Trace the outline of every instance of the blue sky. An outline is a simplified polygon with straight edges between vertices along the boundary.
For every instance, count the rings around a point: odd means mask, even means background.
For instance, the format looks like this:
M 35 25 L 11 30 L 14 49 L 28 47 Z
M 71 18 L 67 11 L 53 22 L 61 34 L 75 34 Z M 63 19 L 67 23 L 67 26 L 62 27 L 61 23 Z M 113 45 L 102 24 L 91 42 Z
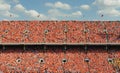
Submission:
M 120 0 L 0 0 L 0 20 L 85 20 L 94 21 L 98 20 L 113 21 L 120 20 Z

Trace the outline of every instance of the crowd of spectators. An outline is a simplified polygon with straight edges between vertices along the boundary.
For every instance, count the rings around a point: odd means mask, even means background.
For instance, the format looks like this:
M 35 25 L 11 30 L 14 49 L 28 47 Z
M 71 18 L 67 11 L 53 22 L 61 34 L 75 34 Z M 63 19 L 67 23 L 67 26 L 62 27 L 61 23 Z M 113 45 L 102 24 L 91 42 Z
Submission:
M 118 64 L 120 61 L 116 61 L 116 59 L 119 60 L 120 54 L 119 46 L 117 47 L 115 46 L 111 47 L 107 45 L 107 46 L 75 46 L 69 45 L 71 46 L 61 45 L 52 46 L 40 45 L 26 45 L 26 43 L 59 43 L 109 43 L 120 43 L 120 25 L 118 21 L 111 21 L 113 22 L 107 21 L 0 21 L 0 43 L 4 44 L 0 46 L 0 71 L 6 73 L 23 72 L 30 73 L 28 72 L 47 73 L 113 73 L 117 72 L 119 73 L 120 67 Z M 5 46 L 4 43 L 24 43 L 24 45 L 13 45 Z M 119 62 L 117 63 L 113 64 L 115 63 L 113 62 Z
M 117 21 L 109 22 L 111 21 L 1 21 L 0 24 L 0 42 L 3 43 L 119 43 L 120 41 L 120 23 Z
M 38 46 L 0 46 L 0 71 L 7 73 L 14 72 L 27 72 L 25 73 L 31 72 L 46 73 L 44 72 L 57 73 L 114 73 L 118 71 L 114 65 L 116 65 L 117 64 L 113 64 L 113 59 L 119 59 L 120 55 L 119 52 L 120 54 L 119 46 L 117 47 L 113 47 L 108 50 L 106 50 L 105 46 L 100 47 L 96 46 L 88 46 L 86 50 L 84 46 L 48 46 L 42 46 L 36 45 Z

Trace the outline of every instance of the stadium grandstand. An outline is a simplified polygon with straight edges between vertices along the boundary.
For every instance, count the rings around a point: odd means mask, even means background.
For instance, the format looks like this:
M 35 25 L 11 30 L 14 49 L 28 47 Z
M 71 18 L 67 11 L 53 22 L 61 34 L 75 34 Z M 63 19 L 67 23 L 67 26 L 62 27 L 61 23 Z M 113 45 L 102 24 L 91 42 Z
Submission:
M 0 24 L 0 68 L 1 72 L 8 73 L 37 73 L 115 73 L 119 73 L 120 69 L 120 64 L 119 66 L 120 60 L 120 25 L 119 21 L 1 21 Z

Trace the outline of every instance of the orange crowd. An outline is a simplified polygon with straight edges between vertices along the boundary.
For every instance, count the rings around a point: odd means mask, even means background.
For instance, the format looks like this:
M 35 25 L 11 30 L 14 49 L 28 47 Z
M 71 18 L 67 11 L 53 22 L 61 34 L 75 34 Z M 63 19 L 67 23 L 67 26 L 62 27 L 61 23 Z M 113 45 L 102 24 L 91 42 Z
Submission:
M 0 72 L 7 73 L 14 73 L 18 72 L 19 73 L 119 73 L 120 71 L 120 50 L 119 45 L 112 45 L 114 46 L 108 45 L 85 45 L 84 43 L 116 43 L 116 44 L 120 43 L 120 22 L 116 21 L 0 21 Z M 56 43 L 60 44 L 67 43 L 82 43 L 84 44 L 82 45 L 48 45 L 46 44 L 49 43 Z M 9 45 L 9 42 L 10 43 L 25 43 L 21 45 Z M 39 43 L 39 44 L 34 45 L 26 44 L 27 43 Z M 47 45 L 40 45 L 40 43 L 47 43 L 45 44 Z M 8 45 L 4 45 L 4 43 L 7 43 Z
M 12 46 L 0 46 L 0 71 L 5 72 L 3 73 L 17 72 L 21 73 L 19 72 L 29 73 L 27 72 L 34 73 L 46 73 L 44 72 L 51 73 L 114 73 L 120 70 L 119 68 L 119 70 L 115 67 L 113 65 L 113 59 L 118 58 L 119 60 L 120 55 L 120 51 L 119 46 L 115 47 L 108 47 L 108 49 L 107 51 L 105 46 L 87 46 L 87 48 L 85 51 L 85 46 L 38 46 L 40 45 L 34 46 L 29 46 L 31 45 L 23 46 L 14 46 L 10 45 Z
M 0 21 L 0 42 L 3 43 L 120 43 L 120 23 L 117 21 Z

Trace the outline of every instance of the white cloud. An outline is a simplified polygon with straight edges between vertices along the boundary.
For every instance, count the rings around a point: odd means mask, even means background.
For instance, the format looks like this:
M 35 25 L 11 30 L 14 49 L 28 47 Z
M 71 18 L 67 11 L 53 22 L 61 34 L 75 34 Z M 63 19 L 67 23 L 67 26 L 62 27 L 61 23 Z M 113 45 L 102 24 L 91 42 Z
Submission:
M 81 16 L 82 14 L 82 12 L 80 11 L 75 11 L 77 12 L 73 12 L 72 15 L 75 16 Z
M 34 10 L 30 10 L 26 11 L 28 10 L 24 11 L 29 15 L 33 16 L 34 17 L 38 15 L 40 14 L 36 11 Z
M 66 17 L 64 18 L 69 17 L 73 17 L 82 16 L 82 12 L 81 11 L 77 11 L 72 13 L 64 13 L 57 9 L 52 9 L 48 10 L 48 15 L 51 15 L 49 16 L 57 18 L 60 17 Z
M 9 4 L 5 3 L 0 3 L 0 10 L 10 10 L 11 6 Z
M 46 3 L 45 5 L 49 7 L 53 7 L 52 8 L 48 10 L 48 16 L 53 18 L 54 19 L 59 19 L 60 20 L 65 18 L 66 19 L 70 19 L 70 16 L 72 18 L 73 16 L 73 18 L 77 17 L 82 16 L 82 12 L 80 11 L 78 11 L 70 13 L 68 12 L 66 13 L 59 9 L 67 10 L 71 9 L 71 6 L 68 4 L 67 4 L 60 2 L 56 2 L 54 3 Z
M 44 15 L 37 12 L 38 11 L 32 10 L 27 10 L 25 11 L 26 15 L 27 15 L 34 18 L 37 18 L 38 15 L 40 15 L 40 17 L 44 17 Z
M 41 18 L 45 19 L 47 17 L 45 15 L 40 13 L 35 10 L 27 10 L 23 5 L 19 4 L 18 4 L 13 8 L 17 11 L 18 11 L 31 18 L 39 19 L 38 16 Z
M 55 5 L 55 7 L 63 9 L 71 9 L 70 5 L 68 4 L 67 4 L 60 2 L 56 2 Z
M 94 0 L 96 1 L 92 3 L 97 6 L 99 9 L 97 12 L 100 14 L 103 14 L 111 16 L 120 16 L 120 10 L 117 9 L 120 8 L 120 0 Z
M 54 7 L 54 4 L 50 3 L 45 3 L 45 6 L 52 7 Z
M 88 5 L 82 5 L 79 7 L 85 10 L 89 10 L 90 8 L 90 6 Z
M 54 4 L 52 3 L 46 3 L 45 5 L 49 7 L 58 8 L 62 9 L 67 10 L 71 9 L 71 6 L 69 4 L 60 2 L 60 1 L 56 2 Z
M 14 8 L 16 9 L 14 10 L 21 11 L 25 11 L 25 9 L 21 4 L 17 4 Z
M 12 0 L 13 2 L 18 3 L 19 3 L 19 0 Z
M 119 11 L 115 9 L 103 9 L 98 11 L 99 14 L 103 14 L 111 16 L 120 16 L 120 11 Z
M 48 9 L 48 14 L 52 16 L 64 16 L 65 14 L 61 12 L 57 9 L 50 9 L 49 11 Z
M 10 21 L 7 19 L 3 19 L 3 21 Z
M 14 17 L 18 17 L 18 15 L 9 11 L 11 11 L 11 5 L 6 2 L 4 1 L 6 0 L 0 0 L 0 16 L 6 17 L 10 17 L 10 16 Z
M 96 1 L 92 3 L 98 6 L 103 8 L 106 7 L 112 7 L 117 8 L 115 7 L 120 7 L 120 0 L 94 0 Z
M 16 14 L 12 13 L 8 11 L 6 11 L 5 13 L 4 11 L 4 16 L 9 17 L 20 17 Z

